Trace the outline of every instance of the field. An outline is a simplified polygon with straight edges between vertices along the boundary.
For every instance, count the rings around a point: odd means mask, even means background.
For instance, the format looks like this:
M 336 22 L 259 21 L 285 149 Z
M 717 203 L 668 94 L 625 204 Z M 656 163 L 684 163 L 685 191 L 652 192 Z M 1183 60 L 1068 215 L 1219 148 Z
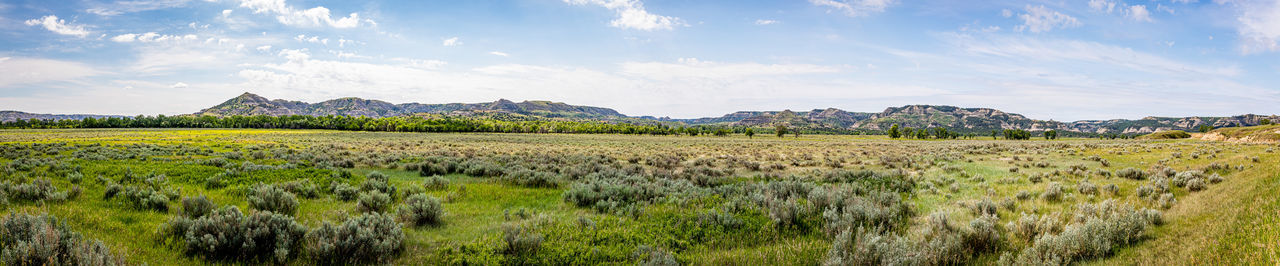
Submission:
M 882 136 L 716 137 L 605 135 L 353 132 L 310 130 L 136 130 L 0 130 L 0 187 L 7 235 L 0 237 L 6 264 L 31 263 L 38 248 L 16 246 L 17 215 L 51 215 L 88 241 L 99 240 L 108 251 L 68 251 L 120 259 L 129 264 L 174 265 L 237 263 L 330 264 L 729 264 L 733 265 L 1018 264 L 1280 264 L 1280 160 L 1273 145 L 1190 140 L 891 140 Z

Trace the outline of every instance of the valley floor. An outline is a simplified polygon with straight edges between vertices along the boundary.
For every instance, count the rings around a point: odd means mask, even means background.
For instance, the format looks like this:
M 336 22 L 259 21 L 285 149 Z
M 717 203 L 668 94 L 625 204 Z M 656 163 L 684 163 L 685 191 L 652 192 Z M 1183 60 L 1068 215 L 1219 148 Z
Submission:
M 0 130 L 0 196 L 6 226 L 14 226 L 16 214 L 51 215 L 88 240 L 100 240 L 106 248 L 129 264 L 172 265 L 281 262 L 286 264 L 365 263 L 416 264 L 732 264 L 736 265 L 893 264 L 1280 264 L 1280 150 L 1276 145 L 1180 140 L 1149 141 L 1080 139 L 1011 141 L 984 139 L 962 140 L 891 140 L 881 136 L 719 137 L 539 134 L 451 134 L 285 130 L 126 129 L 122 130 Z M 231 206 L 243 213 L 244 229 L 259 226 L 276 237 L 250 250 L 232 240 L 212 241 L 203 234 L 236 229 L 216 217 L 229 213 Z M 379 248 L 352 249 L 349 257 L 333 257 L 331 248 L 362 243 L 367 240 Z M 24 238 L 12 233 L 0 237 L 7 254 Z M 325 231 L 326 224 L 349 226 L 356 237 L 342 238 L 343 230 Z M 198 210 L 194 198 L 205 196 L 216 211 Z M 5 264 L 31 263 L 15 255 L 5 255 Z M 273 217 L 269 226 L 252 224 L 259 217 Z M 384 214 L 395 223 L 368 222 Z M 439 203 L 418 206 L 420 198 Z M 256 216 L 270 210 L 278 216 Z

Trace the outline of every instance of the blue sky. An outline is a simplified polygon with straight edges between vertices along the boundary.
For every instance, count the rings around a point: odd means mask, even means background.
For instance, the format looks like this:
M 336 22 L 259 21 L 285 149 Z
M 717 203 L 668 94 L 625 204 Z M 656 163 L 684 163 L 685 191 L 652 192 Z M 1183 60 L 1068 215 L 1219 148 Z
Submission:
M 349 95 L 401 103 L 487 102 L 498 99 L 545 100 L 613 108 L 625 114 L 684 118 L 716 116 L 739 110 L 804 110 L 829 107 L 872 112 L 907 104 L 941 104 L 968 107 L 991 107 L 1036 118 L 1062 120 L 1280 113 L 1280 1 L 1208 0 L 954 1 L 860 0 L 732 1 L 626 0 L 398 1 L 230 0 L 33 1 L 0 1 L 0 109 L 45 113 L 154 114 L 192 113 L 248 91 L 268 97 L 315 102 Z

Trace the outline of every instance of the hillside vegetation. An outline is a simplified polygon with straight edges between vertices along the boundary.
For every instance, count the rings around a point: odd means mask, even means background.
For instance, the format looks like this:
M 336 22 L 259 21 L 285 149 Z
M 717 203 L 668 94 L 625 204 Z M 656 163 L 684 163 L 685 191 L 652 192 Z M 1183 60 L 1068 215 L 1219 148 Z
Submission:
M 364 116 L 374 118 L 404 116 L 426 113 L 459 116 L 491 116 L 497 114 L 510 114 L 542 118 L 564 118 L 595 121 L 644 123 L 671 122 L 681 126 L 712 126 L 770 128 L 778 124 L 813 132 L 883 132 L 893 125 L 915 128 L 942 128 L 961 133 L 986 133 L 992 130 L 1017 129 L 1032 131 L 1054 131 L 1087 134 L 1142 134 L 1168 130 L 1196 130 L 1199 126 L 1224 127 L 1259 125 L 1264 121 L 1280 121 L 1279 116 L 1245 115 L 1226 117 L 1148 117 L 1136 120 L 1119 119 L 1066 122 L 1031 119 L 1019 114 L 988 108 L 966 108 L 936 105 L 911 105 L 887 108 L 880 113 L 853 112 L 832 108 L 795 112 L 790 110 L 776 111 L 741 111 L 718 117 L 687 119 L 656 118 L 651 116 L 629 117 L 609 108 L 582 106 L 546 101 L 532 101 L 514 102 L 506 100 L 484 103 L 421 104 L 417 103 L 395 104 L 382 101 L 348 97 L 313 103 L 284 100 L 271 100 L 247 92 L 221 104 L 202 110 L 193 115 L 232 116 L 268 115 L 273 116 L 301 115 L 316 116 Z
M 1200 137 L 1205 140 L 1230 141 L 1239 142 L 1275 142 L 1280 141 L 1280 125 L 1267 125 L 1263 126 L 1241 127 L 1215 129 Z
M 1144 135 L 1137 137 L 1139 139 L 1183 139 L 1192 137 L 1190 134 L 1180 130 L 1168 130 L 1164 131 L 1160 131 Z

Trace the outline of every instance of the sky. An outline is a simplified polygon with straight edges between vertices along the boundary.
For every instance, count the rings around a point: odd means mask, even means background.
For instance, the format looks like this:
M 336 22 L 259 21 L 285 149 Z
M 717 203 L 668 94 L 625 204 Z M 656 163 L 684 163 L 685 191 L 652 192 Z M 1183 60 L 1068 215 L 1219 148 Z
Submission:
M 0 109 L 39 113 L 148 115 L 193 113 L 249 91 L 270 98 L 315 102 L 342 97 L 358 97 L 398 103 L 434 103 L 545 100 L 612 108 L 627 115 L 684 118 L 709 117 L 745 110 L 808 110 L 832 107 L 850 111 L 878 112 L 895 105 L 928 104 L 994 108 L 1038 119 L 1065 121 L 1163 116 L 1219 116 L 1280 113 L 1280 0 L 1079 0 L 1075 1 L 747 0 L 479 0 L 457 1 L 412 0 L 336 1 L 298 0 L 4 0 L 0 2 Z

